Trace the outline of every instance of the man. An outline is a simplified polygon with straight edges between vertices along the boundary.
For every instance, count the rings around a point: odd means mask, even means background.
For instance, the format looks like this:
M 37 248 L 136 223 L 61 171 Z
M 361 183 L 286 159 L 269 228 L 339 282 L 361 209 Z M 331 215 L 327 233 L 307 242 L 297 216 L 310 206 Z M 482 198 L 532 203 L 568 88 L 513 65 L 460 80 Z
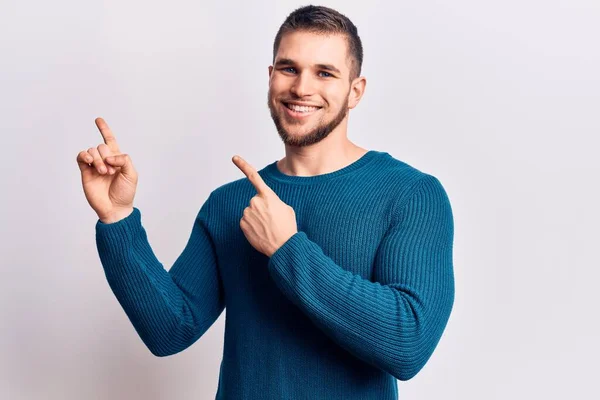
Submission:
M 394 158 L 387 153 L 360 148 L 347 139 L 348 110 L 359 104 L 367 82 L 361 75 L 362 46 L 355 26 L 344 16 L 329 8 L 309 6 L 291 12 L 275 38 L 273 65 L 269 67 L 268 107 L 285 147 L 286 157 L 258 171 L 237 155 L 232 160 L 246 176 L 213 190 L 198 212 L 187 245 L 168 272 L 155 257 L 141 223 L 141 212 L 132 205 L 138 176 L 128 155 L 120 153 L 115 137 L 102 118 L 96 122 L 106 142 L 77 155 L 87 200 L 97 213 L 96 236 L 99 254 L 110 286 L 144 343 L 157 356 L 169 356 L 188 348 L 205 333 L 227 306 L 224 349 L 217 394 L 219 399 L 398 399 L 397 380 L 408 380 L 419 372 L 433 353 L 447 324 L 454 300 L 452 211 L 446 193 L 438 179 Z

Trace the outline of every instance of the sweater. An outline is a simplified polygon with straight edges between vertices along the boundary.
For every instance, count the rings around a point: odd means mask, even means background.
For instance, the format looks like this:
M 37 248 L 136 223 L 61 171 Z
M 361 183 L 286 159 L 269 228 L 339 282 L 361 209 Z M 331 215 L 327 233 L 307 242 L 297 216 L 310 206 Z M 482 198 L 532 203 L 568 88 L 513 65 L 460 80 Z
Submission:
M 224 184 L 212 191 L 196 213 L 187 245 L 167 271 L 153 253 L 137 207 L 125 218 L 113 223 L 96 222 L 96 244 L 108 284 L 140 337 L 151 353 L 159 357 L 173 355 L 196 343 L 226 308 L 224 342 L 216 399 L 345 399 L 398 399 L 398 382 L 412 379 L 428 362 L 446 327 L 454 303 L 453 246 L 453 217 L 448 195 L 438 179 L 380 151 L 370 150 L 357 160 L 339 170 L 315 176 L 293 176 L 282 173 L 274 162 L 258 171 L 267 185 L 295 211 L 298 230 L 270 258 L 251 247 L 240 227 L 240 220 L 256 190 L 246 177 Z

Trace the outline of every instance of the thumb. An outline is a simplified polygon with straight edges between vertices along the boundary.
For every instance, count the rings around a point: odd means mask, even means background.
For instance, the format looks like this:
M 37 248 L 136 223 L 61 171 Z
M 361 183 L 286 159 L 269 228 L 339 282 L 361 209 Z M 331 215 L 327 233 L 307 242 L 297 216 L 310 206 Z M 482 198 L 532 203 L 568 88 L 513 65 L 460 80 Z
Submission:
M 121 173 L 127 176 L 134 176 L 135 173 L 131 159 L 128 154 L 120 154 L 118 155 L 114 155 L 106 157 L 105 160 L 108 164 L 114 167 L 121 167 Z

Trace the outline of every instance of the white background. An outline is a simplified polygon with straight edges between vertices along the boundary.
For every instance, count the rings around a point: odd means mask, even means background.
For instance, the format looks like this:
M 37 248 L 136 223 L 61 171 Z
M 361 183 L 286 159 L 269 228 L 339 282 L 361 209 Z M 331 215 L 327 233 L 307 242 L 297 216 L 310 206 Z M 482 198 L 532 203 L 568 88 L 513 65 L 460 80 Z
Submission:
M 172 357 L 156 358 L 146 349 L 107 285 L 95 244 L 96 215 L 84 199 L 76 154 L 102 142 L 93 118 L 103 116 L 115 132 L 123 152 L 129 153 L 140 175 L 135 204 L 142 212 L 143 223 L 157 257 L 169 269 L 186 244 L 198 209 L 214 188 L 243 176 L 230 159 L 238 153 L 258 168 L 284 157 L 284 149 L 268 113 L 266 98 L 274 35 L 286 16 L 302 3 L 294 1 L 102 1 L 55 0 L 51 2 L 3 0 L 0 5 L 0 163 L 1 167 L 0 398 L 10 400 L 35 399 L 214 399 L 222 350 L 225 312 L 194 346 Z M 383 151 L 439 178 L 451 199 L 455 220 L 455 254 L 456 301 L 444 335 L 428 364 L 411 381 L 399 382 L 400 399 L 599 399 L 597 382 L 600 332 L 598 314 L 600 194 L 599 186 L 600 80 L 600 4 L 597 0 L 409 1 L 326 1 L 357 24 L 365 52 L 363 74 L 369 83 L 361 104 L 350 113 L 349 138 L 362 147 Z

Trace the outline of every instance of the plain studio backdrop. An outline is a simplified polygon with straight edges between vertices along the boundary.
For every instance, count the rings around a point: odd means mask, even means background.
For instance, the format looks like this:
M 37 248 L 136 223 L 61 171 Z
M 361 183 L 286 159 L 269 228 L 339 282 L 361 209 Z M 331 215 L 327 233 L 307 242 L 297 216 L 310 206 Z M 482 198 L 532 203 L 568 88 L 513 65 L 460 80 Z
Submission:
M 238 153 L 258 169 L 284 156 L 284 147 L 276 132 L 266 104 L 273 39 L 285 16 L 304 3 L 293 1 L 91 1 L 57 0 L 52 2 L 3 0 L 0 6 L 1 223 L 0 336 L 0 398 L 9 400 L 154 399 L 214 399 L 223 347 L 225 311 L 204 336 L 183 353 L 157 359 L 145 347 L 107 284 L 94 240 L 97 217 L 84 198 L 76 153 L 103 142 L 93 120 L 102 115 L 113 129 L 123 152 L 130 154 L 140 177 L 135 201 L 154 252 L 168 270 L 186 245 L 197 211 L 213 189 L 244 176 L 230 160 Z M 600 4 L 597 0 L 399 1 L 339 1 L 320 2 L 345 14 L 357 25 L 365 50 L 363 74 L 368 82 L 362 102 L 350 114 L 348 137 L 362 147 L 384 151 L 441 180 L 451 200 L 455 221 L 454 263 L 456 294 L 453 312 L 440 343 L 426 366 L 410 381 L 398 382 L 400 399 L 600 399 L 597 384 L 600 330 L 598 314 L 600 195 L 599 183 L 600 85 Z

